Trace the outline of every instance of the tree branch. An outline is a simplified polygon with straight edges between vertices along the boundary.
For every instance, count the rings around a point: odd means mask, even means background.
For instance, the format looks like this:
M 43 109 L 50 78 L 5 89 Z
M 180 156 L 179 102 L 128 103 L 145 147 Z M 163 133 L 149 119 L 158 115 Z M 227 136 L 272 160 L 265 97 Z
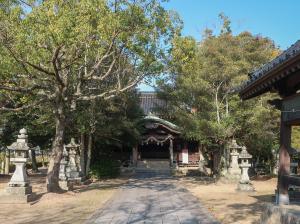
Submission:
M 65 86 L 65 85 L 59 74 L 59 70 L 56 63 L 58 56 L 60 51 L 63 46 L 64 45 L 61 45 L 57 47 L 54 52 L 52 58 L 52 63 L 54 70 L 54 74 L 56 78 L 56 79 L 59 83 L 61 86 Z
M 138 84 L 143 78 L 145 76 L 138 76 L 137 78 L 128 83 L 129 84 L 121 88 L 121 87 L 118 83 L 116 88 L 112 90 L 107 91 L 100 94 L 94 95 L 79 95 L 76 100 L 81 101 L 89 101 L 97 99 L 102 99 L 100 98 L 107 100 L 113 98 L 118 95 L 118 94 L 126 91 L 132 88 Z
M 0 106 L 0 111 L 6 111 L 17 112 L 30 108 L 34 107 L 41 103 L 43 101 L 37 101 L 37 102 L 29 104 L 28 104 L 18 107 L 13 108 L 4 106 Z
M 26 66 L 26 64 L 39 71 L 48 75 L 52 75 L 52 76 L 56 75 L 54 73 L 49 71 L 45 69 L 40 66 L 36 65 L 32 63 L 19 58 L 19 57 L 16 56 L 16 55 L 10 47 L 6 45 L 4 45 L 6 49 L 10 52 L 11 55 L 15 60 L 16 61 L 21 64 L 21 65 L 27 74 L 31 77 L 33 77 L 33 76 L 29 71 Z
M 93 80 L 97 80 L 101 81 L 103 80 L 110 75 L 112 71 L 117 59 L 115 58 L 110 65 L 108 69 L 104 75 L 100 76 L 91 76 L 88 78 L 86 79 Z
M 33 90 L 40 88 L 40 86 L 36 85 L 29 88 L 17 87 L 12 86 L 8 86 L 0 85 L 0 89 L 14 92 L 28 93 L 31 94 Z
M 115 40 L 119 33 L 120 32 L 115 32 L 115 35 L 114 35 L 110 44 L 106 52 L 102 58 L 97 62 L 96 63 L 92 68 L 92 69 L 87 76 L 84 77 L 87 78 L 91 77 L 94 73 L 100 66 L 104 60 L 112 55 L 113 55 L 114 51 L 112 51 L 114 43 L 115 43 Z

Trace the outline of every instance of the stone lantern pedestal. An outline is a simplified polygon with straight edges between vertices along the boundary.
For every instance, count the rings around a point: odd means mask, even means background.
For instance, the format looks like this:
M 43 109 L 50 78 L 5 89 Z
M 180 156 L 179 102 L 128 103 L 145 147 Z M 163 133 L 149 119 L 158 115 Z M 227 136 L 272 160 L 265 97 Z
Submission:
M 250 181 L 248 173 L 249 167 L 250 169 L 251 165 L 249 162 L 249 158 L 250 159 L 253 157 L 247 152 L 246 147 L 242 147 L 242 150 L 239 156 L 239 157 L 241 160 L 240 169 L 241 167 L 242 173 L 240 180 L 238 184 L 237 190 L 240 191 L 254 191 L 254 188 Z
M 28 160 L 28 152 L 29 148 L 28 144 L 28 138 L 26 129 L 21 129 L 17 141 L 7 148 L 13 152 L 10 161 L 14 163 L 16 167 L 12 177 L 5 190 L 0 197 L 0 202 L 7 203 L 25 203 L 29 202 L 33 200 L 35 195 L 32 192 L 32 188 L 26 173 L 26 169 L 25 165 Z

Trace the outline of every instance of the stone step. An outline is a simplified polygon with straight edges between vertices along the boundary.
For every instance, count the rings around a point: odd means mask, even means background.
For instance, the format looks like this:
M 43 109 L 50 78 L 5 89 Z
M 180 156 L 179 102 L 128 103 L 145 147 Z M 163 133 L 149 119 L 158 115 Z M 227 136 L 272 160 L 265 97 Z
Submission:
M 162 170 L 146 169 L 137 169 L 134 171 L 138 174 L 149 174 L 158 175 L 160 174 L 169 175 L 171 174 L 171 170 Z
M 138 161 L 137 168 L 148 168 L 153 169 L 151 168 L 158 169 L 170 169 L 169 160 L 161 160 L 155 159 L 157 160 L 144 160 Z

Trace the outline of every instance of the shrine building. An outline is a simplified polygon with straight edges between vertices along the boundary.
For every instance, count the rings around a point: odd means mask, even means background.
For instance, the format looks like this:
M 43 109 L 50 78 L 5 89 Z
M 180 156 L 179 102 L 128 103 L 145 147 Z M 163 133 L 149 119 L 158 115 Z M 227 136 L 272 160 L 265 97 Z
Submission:
M 292 126 L 300 126 L 300 40 L 293 45 L 274 59 L 249 75 L 249 80 L 244 85 L 239 88 L 239 95 L 244 101 L 258 96 L 267 92 L 271 92 L 278 93 L 278 98 L 269 103 L 275 106 L 281 113 L 280 138 L 279 161 L 278 184 L 277 187 L 276 200 L 278 204 L 288 204 L 290 199 L 289 197 L 288 190 L 290 185 L 300 186 L 300 176 L 290 174 L 290 157 L 293 151 L 291 143 Z
M 140 92 L 140 105 L 145 115 L 145 116 L 142 122 L 143 130 L 141 139 L 137 146 L 133 148 L 132 159 L 134 165 L 136 165 L 140 162 L 147 161 L 164 161 L 168 163 L 170 167 L 176 168 L 177 167 L 198 167 L 200 156 L 197 142 L 185 141 L 182 137 L 180 129 L 178 126 L 165 119 L 161 118 L 157 112 L 157 108 L 166 106 L 166 102 L 158 98 L 156 92 Z

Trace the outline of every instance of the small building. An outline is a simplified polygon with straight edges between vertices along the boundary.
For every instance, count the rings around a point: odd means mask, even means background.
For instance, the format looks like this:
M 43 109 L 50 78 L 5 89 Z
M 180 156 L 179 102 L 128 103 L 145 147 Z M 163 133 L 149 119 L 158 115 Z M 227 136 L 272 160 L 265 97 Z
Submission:
M 273 60 L 264 65 L 249 75 L 249 80 L 242 86 L 238 89 L 240 97 L 244 100 L 251 99 L 267 92 L 274 92 L 278 93 L 279 98 L 270 102 L 274 106 L 281 111 L 280 139 L 279 162 L 278 182 L 277 193 L 277 202 L 280 204 L 288 204 L 289 200 L 288 189 L 289 185 L 295 185 L 300 186 L 300 177 L 290 175 L 290 157 L 293 152 L 291 145 L 291 134 L 292 126 L 296 125 L 300 125 L 300 44 L 300 40 L 293 45 Z
M 191 142 L 183 139 L 179 127 L 175 124 L 160 117 L 157 109 L 166 106 L 167 102 L 158 98 L 156 92 L 140 92 L 140 104 L 145 116 L 142 122 L 143 130 L 141 139 L 138 145 L 133 150 L 132 159 L 134 164 L 138 164 L 138 161 L 147 160 L 168 160 L 170 164 L 170 167 L 198 167 L 200 156 L 197 142 Z

